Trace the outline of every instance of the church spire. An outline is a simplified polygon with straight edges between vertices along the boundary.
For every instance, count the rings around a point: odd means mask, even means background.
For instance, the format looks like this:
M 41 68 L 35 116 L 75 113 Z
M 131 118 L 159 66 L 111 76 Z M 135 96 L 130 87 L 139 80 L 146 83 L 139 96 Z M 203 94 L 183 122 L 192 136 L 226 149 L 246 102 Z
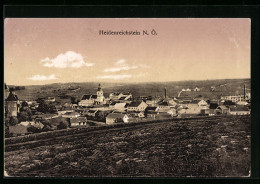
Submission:
M 101 88 L 101 84 L 99 83 L 98 91 L 99 91 L 103 90 Z

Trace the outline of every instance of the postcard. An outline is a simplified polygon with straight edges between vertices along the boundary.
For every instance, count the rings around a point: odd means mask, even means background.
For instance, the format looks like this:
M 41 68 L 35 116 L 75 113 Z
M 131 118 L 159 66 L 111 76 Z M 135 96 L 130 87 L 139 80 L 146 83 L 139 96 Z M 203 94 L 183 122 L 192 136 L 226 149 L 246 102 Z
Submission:
M 247 18 L 5 18 L 4 23 L 4 129 L 5 133 L 4 148 L 4 177 L 47 177 L 64 178 L 121 177 L 186 178 L 251 177 L 251 171 L 251 55 L 251 20 Z

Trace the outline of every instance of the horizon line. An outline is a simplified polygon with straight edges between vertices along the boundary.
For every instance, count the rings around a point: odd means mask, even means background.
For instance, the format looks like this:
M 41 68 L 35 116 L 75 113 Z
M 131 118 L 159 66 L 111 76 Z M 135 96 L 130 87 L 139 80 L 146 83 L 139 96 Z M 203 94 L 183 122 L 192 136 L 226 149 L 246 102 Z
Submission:
M 202 79 L 196 80 L 190 79 L 192 80 L 186 80 L 170 81 L 155 81 L 139 82 L 121 82 L 123 81 L 116 82 L 109 82 L 103 81 L 105 82 L 97 81 L 98 82 L 94 81 L 78 82 L 57 82 L 45 84 L 33 84 L 23 85 L 11 84 L 7 84 L 5 81 L 4 84 L 6 84 L 8 86 L 42 86 L 46 85 L 61 84 L 67 84 L 71 83 L 73 84 L 78 83 L 82 84 L 83 83 L 95 83 L 116 84 L 134 84 L 151 83 L 163 83 L 176 82 L 180 82 L 197 81 L 206 81 L 223 80 L 251 80 L 251 78 L 223 78 L 219 79 Z

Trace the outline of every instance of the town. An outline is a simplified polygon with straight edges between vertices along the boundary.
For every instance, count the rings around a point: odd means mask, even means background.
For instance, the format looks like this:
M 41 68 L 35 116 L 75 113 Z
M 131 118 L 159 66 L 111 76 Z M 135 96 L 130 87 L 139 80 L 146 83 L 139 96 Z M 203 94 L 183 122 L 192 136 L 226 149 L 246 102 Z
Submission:
M 148 121 L 155 122 L 159 120 L 167 120 L 183 118 L 213 116 L 246 115 L 250 114 L 251 108 L 251 98 L 250 91 L 248 92 L 244 84 L 240 95 L 224 95 L 219 98 L 210 98 L 200 95 L 193 97 L 182 94 L 202 91 L 203 89 L 199 86 L 192 88 L 182 88 L 176 97 L 168 96 L 167 88 L 161 89 L 163 95 L 159 96 L 139 96 L 135 97 L 129 92 L 122 91 L 110 93 L 109 96 L 105 96 L 101 84 L 97 86 L 96 94 L 84 94 L 80 100 L 76 101 L 73 97 L 69 103 L 60 104 L 53 96 L 47 96 L 43 98 L 38 98 L 34 100 L 28 100 L 20 101 L 19 96 L 15 94 L 15 90 L 10 88 L 5 83 L 5 137 L 9 137 L 44 132 L 70 128 L 86 128 L 92 126 L 97 126 L 112 125 L 118 123 L 146 122 Z M 212 87 L 211 91 L 215 91 L 214 87 Z M 69 89 L 76 91 L 79 89 Z

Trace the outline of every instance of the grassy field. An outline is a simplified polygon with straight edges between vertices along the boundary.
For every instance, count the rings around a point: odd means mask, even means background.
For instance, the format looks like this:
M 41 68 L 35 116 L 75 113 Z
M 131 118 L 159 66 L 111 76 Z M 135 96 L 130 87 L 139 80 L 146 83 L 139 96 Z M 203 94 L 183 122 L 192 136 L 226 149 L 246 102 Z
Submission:
M 25 146 L 5 152 L 5 171 L 11 176 L 17 176 L 68 177 L 132 177 L 130 176 L 143 177 L 149 176 L 158 177 L 196 177 L 249 176 L 251 158 L 250 157 L 250 116 L 228 116 L 226 117 L 214 117 L 206 119 L 182 120 L 176 121 L 155 123 L 125 127 L 109 128 L 82 133 L 59 137 L 54 137 L 46 143 L 46 140 L 41 140 L 35 145 L 30 147 L 31 142 L 28 142 Z

